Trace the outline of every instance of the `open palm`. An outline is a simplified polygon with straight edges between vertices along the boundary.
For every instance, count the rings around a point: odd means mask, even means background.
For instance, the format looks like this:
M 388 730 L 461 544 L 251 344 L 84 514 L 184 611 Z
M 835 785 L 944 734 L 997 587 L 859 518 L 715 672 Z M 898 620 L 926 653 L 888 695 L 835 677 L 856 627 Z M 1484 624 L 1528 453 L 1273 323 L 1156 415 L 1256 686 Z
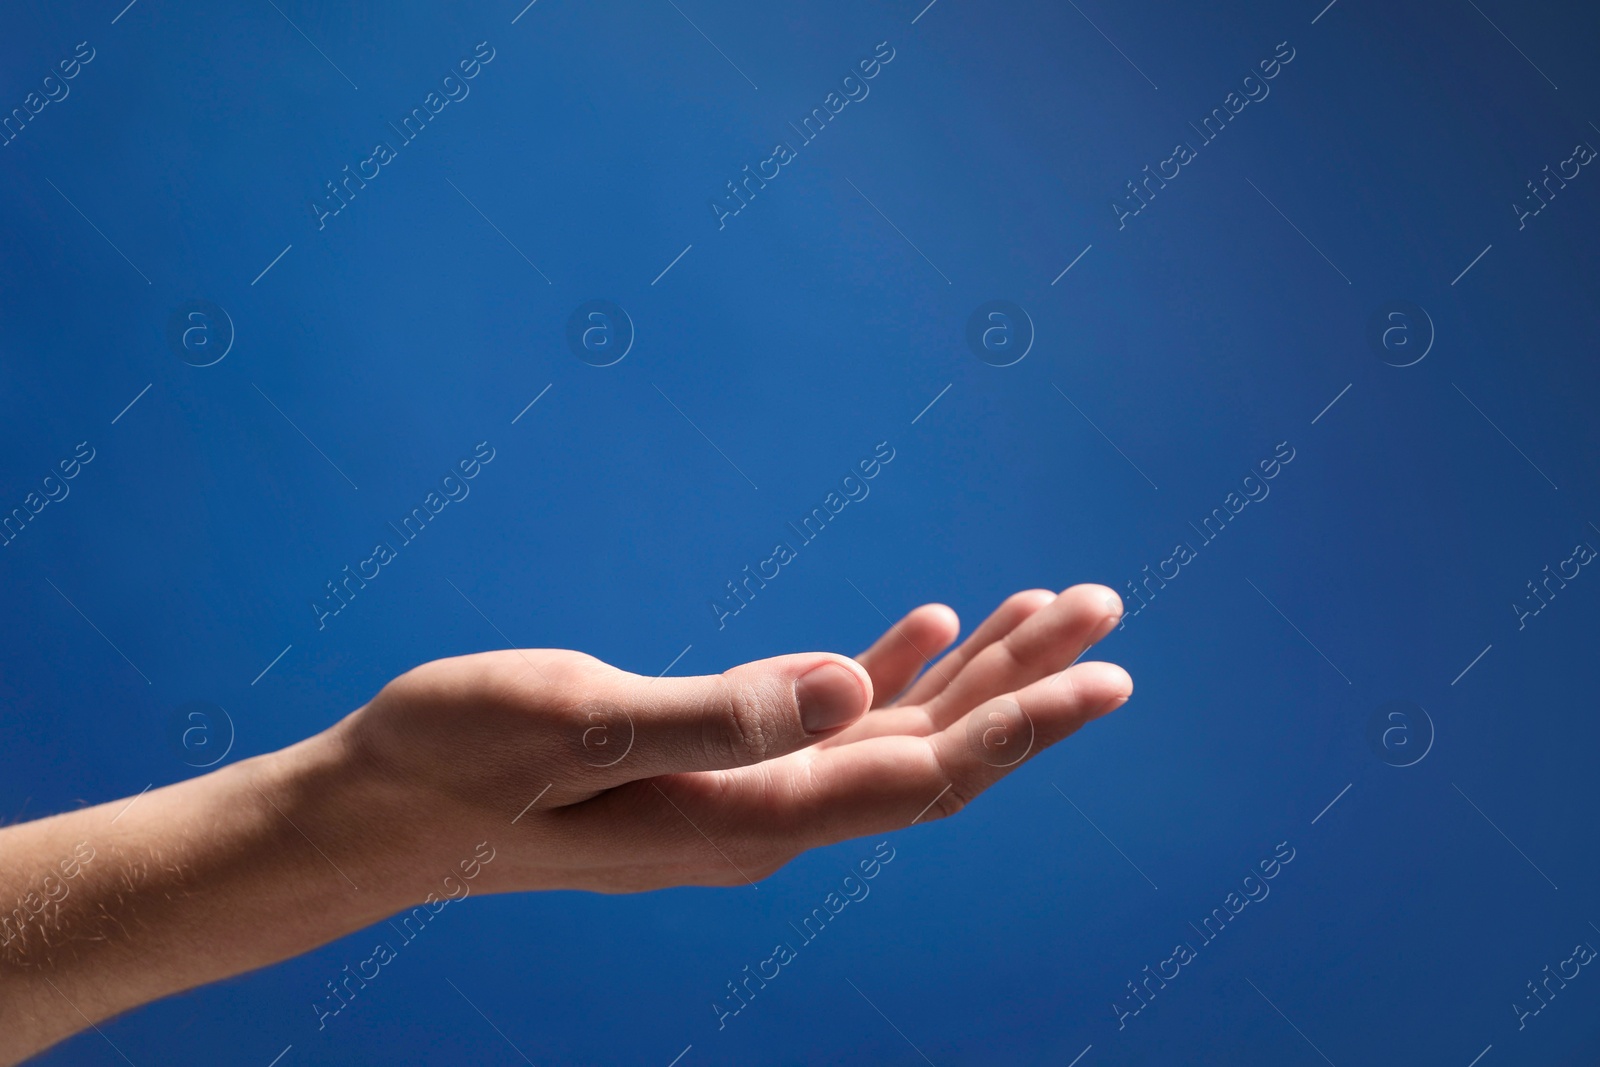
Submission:
M 576 652 L 519 649 L 436 661 L 396 680 L 349 722 L 386 777 L 405 782 L 412 811 L 428 813 L 417 832 L 442 855 L 459 848 L 463 831 L 505 842 L 485 888 L 495 892 L 559 887 L 625 893 L 670 885 L 751 885 L 807 849 L 953 814 L 1021 762 L 1128 700 L 1133 683 L 1117 665 L 1075 661 L 1121 619 L 1121 601 L 1104 586 L 1078 585 L 1058 595 L 1038 589 L 1012 595 L 956 649 L 934 661 L 956 638 L 960 623 L 950 608 L 932 603 L 913 610 L 855 660 L 826 653 L 803 653 L 745 664 L 718 676 L 654 679 L 630 674 Z M 809 728 L 799 678 L 823 675 L 837 725 Z

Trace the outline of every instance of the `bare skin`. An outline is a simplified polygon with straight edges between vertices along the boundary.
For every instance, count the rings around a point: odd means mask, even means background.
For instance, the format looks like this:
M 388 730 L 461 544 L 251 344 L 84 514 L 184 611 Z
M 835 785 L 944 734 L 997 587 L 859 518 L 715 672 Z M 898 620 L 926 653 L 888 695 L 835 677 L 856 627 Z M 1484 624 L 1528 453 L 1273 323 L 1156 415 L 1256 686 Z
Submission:
M 960 645 L 917 675 L 958 636 L 956 613 L 936 603 L 914 609 L 858 658 L 808 652 L 757 661 L 715 676 L 655 679 L 629 674 L 578 652 L 516 649 L 433 661 L 402 675 L 337 725 L 298 744 L 139 796 L 0 829 L 0 1063 L 13 1064 L 100 1020 L 161 997 L 285 960 L 441 895 L 441 880 L 492 894 L 566 888 L 619 894 L 680 885 L 735 886 L 766 878 L 804 850 L 952 815 L 1018 764 L 1128 700 L 1133 685 L 1121 667 L 1076 659 L 1117 624 L 1122 602 L 1104 586 L 1079 585 L 1057 595 L 1041 589 L 1014 594 Z

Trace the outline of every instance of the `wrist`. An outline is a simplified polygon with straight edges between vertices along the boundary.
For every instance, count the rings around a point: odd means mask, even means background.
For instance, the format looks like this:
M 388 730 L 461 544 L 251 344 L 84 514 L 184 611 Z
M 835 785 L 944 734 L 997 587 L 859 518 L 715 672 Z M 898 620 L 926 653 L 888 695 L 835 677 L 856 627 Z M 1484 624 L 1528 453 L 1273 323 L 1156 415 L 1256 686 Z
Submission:
M 324 903 L 330 906 L 330 914 L 341 917 L 348 932 L 377 921 L 415 901 L 414 873 L 426 854 L 424 826 L 418 812 L 407 810 L 403 784 L 388 776 L 360 745 L 357 731 L 351 729 L 353 717 L 303 741 L 249 762 L 248 794 L 259 805 L 280 850 L 300 857 L 308 877 L 325 885 Z

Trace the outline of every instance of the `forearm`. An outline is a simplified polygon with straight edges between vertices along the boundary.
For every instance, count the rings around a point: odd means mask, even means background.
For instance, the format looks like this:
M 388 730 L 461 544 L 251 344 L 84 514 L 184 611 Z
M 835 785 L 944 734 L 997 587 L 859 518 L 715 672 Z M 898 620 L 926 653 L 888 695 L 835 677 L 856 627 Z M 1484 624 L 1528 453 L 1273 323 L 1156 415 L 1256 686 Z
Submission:
M 374 835 L 391 836 L 405 827 L 376 825 L 384 809 L 363 777 L 354 773 L 338 727 L 295 746 L 146 794 L 0 830 L 0 1063 L 11 1064 L 95 1022 L 159 997 L 292 957 L 378 920 L 408 902 L 389 872 L 372 862 Z

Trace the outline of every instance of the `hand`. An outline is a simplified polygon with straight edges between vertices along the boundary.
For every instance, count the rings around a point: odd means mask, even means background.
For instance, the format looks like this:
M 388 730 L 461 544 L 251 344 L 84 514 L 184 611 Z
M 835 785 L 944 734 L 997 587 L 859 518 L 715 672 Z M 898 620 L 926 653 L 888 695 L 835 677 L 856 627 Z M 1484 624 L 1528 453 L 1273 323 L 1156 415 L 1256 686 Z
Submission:
M 856 660 L 828 653 L 803 653 L 748 663 L 717 676 L 653 679 L 624 672 L 578 652 L 547 650 L 493 652 L 431 662 L 395 680 L 334 730 L 370 804 L 362 820 L 384 828 L 382 849 L 366 851 L 366 876 L 394 888 L 396 908 L 416 904 L 484 840 L 495 852 L 472 886 L 477 893 L 566 888 L 625 893 L 675 885 L 741 885 L 770 875 L 803 850 L 953 814 L 1021 762 L 1128 700 L 1132 681 L 1114 664 L 1073 662 L 1121 619 L 1121 599 L 1104 586 L 1080 584 L 1058 595 L 1037 589 L 1009 597 L 964 643 L 912 682 L 926 662 L 954 642 L 959 622 L 951 609 L 931 603 L 912 611 Z
M 1039 590 L 1013 595 L 961 645 L 912 682 L 925 662 L 952 644 L 959 624 L 950 608 L 928 604 L 907 615 L 857 660 L 826 653 L 797 654 L 747 664 L 710 678 L 637 677 L 572 651 L 507 651 L 432 662 L 403 675 L 333 728 L 297 744 L 131 797 L 0 829 L 0 899 L 56 901 L 0 940 L 0 1063 L 11 1064 L 86 1025 L 155 999 L 297 955 L 436 897 L 557 888 L 626 892 L 676 885 L 740 885 L 768 875 L 805 849 L 952 814 L 1017 764 L 1127 700 L 1132 685 L 1122 669 L 1102 662 L 1068 665 L 1118 623 L 1121 602 L 1105 587 L 1084 585 L 1055 596 Z

